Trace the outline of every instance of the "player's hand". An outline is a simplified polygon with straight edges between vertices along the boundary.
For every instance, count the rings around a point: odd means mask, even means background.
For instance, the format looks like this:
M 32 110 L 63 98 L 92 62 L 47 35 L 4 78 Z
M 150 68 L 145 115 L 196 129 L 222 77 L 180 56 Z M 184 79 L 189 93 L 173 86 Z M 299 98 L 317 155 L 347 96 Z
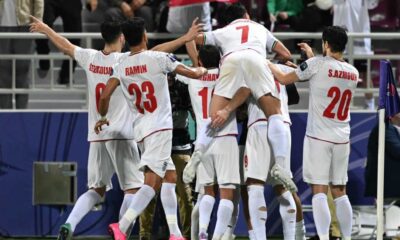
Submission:
M 287 12 L 282 11 L 284 12 L 279 12 L 278 15 L 282 20 L 287 20 L 288 19 L 288 15 Z
M 95 126 L 94 130 L 97 135 L 98 133 L 99 135 L 100 131 L 102 131 L 102 126 L 105 125 L 109 126 L 109 121 L 106 119 L 102 119 L 98 121 L 95 125 Z
M 124 2 L 122 2 L 120 6 L 121 10 L 123 14 L 126 18 L 130 18 L 134 16 L 133 11 L 131 7 L 128 3 Z
M 293 68 L 297 68 L 297 65 L 290 61 L 287 61 L 283 64 L 285 65 Z
M 88 0 L 88 3 L 90 7 L 90 11 L 93 12 L 97 9 L 98 5 L 98 0 Z
M 191 26 L 187 33 L 186 33 L 184 37 L 185 37 L 185 42 L 188 42 L 193 40 L 199 33 L 203 32 L 203 28 L 205 24 L 201 23 L 198 22 L 198 17 L 196 17 L 193 21 Z
M 225 123 L 229 117 L 231 112 L 228 109 L 224 108 L 224 109 L 217 111 L 217 113 L 213 116 L 212 117 L 211 127 L 215 129 L 217 128 L 221 128 Z
M 29 24 L 30 26 L 30 32 L 32 32 L 45 33 L 48 28 L 49 28 L 47 24 L 43 23 L 42 21 L 31 15 L 29 16 L 31 23 Z
M 300 47 L 300 49 L 306 53 L 308 59 L 309 58 L 314 57 L 314 54 L 312 48 L 306 43 L 300 43 L 296 44 Z

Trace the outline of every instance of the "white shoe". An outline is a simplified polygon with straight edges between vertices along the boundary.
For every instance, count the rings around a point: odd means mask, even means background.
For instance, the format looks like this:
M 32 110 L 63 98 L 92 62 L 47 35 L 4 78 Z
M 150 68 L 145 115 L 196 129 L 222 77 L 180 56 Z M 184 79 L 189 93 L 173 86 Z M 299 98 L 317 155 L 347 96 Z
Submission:
M 293 192 L 297 192 L 298 190 L 296 185 L 292 179 L 289 173 L 279 165 L 277 164 L 275 164 L 270 171 L 271 177 L 283 185 L 288 191 Z
M 184 169 L 182 179 L 183 177 L 183 182 L 187 184 L 191 183 L 194 180 L 199 163 L 200 165 L 202 153 L 200 151 L 196 151 L 192 154 L 191 158 L 188 163 Z
M 224 234 L 222 238 L 220 239 L 223 240 L 235 240 L 236 235 L 232 234 L 233 235 Z

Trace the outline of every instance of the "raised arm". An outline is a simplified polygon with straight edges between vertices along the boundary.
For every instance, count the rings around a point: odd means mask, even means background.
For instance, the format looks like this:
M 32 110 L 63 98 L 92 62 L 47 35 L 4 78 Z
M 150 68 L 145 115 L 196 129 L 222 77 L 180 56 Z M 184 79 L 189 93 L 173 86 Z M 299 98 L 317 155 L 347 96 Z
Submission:
M 233 97 L 225 107 L 221 110 L 217 111 L 216 116 L 211 116 L 212 120 L 211 126 L 214 128 L 218 128 L 223 126 L 228 118 L 229 118 L 230 114 L 243 104 L 248 98 L 251 94 L 251 92 L 249 88 L 245 87 L 240 87 L 237 91 Z
M 202 67 L 190 68 L 186 67 L 186 66 L 181 64 L 177 66 L 174 72 L 180 75 L 182 75 L 189 78 L 196 79 L 200 78 L 201 77 L 207 73 L 207 69 Z
M 196 46 L 196 44 L 194 40 L 190 41 L 185 44 L 187 52 L 192 62 L 194 68 L 199 66 L 198 56 L 198 52 Z
M 46 24 L 44 23 L 40 20 L 35 17 L 31 16 L 30 17 L 31 21 L 30 28 L 30 32 L 38 32 L 46 35 L 57 48 L 65 54 L 70 56 L 74 59 L 74 51 L 76 47 L 75 45 L 74 45 L 69 41 L 68 40 L 57 33 Z
M 116 78 L 110 78 L 107 83 L 106 87 L 102 93 L 100 97 L 98 107 L 98 111 L 101 116 L 101 118 L 96 124 L 94 129 L 97 135 L 102 130 L 101 126 L 105 124 L 109 125 L 109 122 L 106 117 L 108 111 L 110 99 L 112 95 L 116 88 L 120 85 L 120 81 Z
M 204 24 L 198 23 L 198 18 L 196 18 L 192 23 L 191 27 L 186 34 L 177 39 L 161 44 L 158 45 L 151 49 L 151 50 L 155 51 L 159 51 L 171 53 L 173 52 L 186 43 L 191 41 L 197 37 L 203 30 Z

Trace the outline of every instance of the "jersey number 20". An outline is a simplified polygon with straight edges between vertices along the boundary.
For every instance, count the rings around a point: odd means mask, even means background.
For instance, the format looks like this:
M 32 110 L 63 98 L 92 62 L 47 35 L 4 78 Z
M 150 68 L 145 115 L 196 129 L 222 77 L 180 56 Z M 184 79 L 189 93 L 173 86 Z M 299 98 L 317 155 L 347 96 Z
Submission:
M 135 104 L 139 113 L 144 114 L 144 110 L 151 113 L 155 111 L 157 107 L 157 101 L 154 95 L 154 88 L 153 84 L 149 81 L 145 81 L 140 86 L 135 83 L 130 84 L 128 87 L 128 92 L 132 95 L 136 95 L 136 100 Z M 142 102 L 142 94 L 144 94 L 146 98 L 146 101 L 143 101 L 143 108 L 141 104 Z
M 351 100 L 352 96 L 352 92 L 351 91 L 347 89 L 341 93 L 340 89 L 337 87 L 331 87 L 328 92 L 328 97 L 333 98 L 331 102 L 325 110 L 322 116 L 333 119 L 336 116 L 338 120 L 343 121 L 347 119 L 349 112 L 349 107 Z M 336 115 L 333 111 L 338 102 L 339 102 L 339 106 Z

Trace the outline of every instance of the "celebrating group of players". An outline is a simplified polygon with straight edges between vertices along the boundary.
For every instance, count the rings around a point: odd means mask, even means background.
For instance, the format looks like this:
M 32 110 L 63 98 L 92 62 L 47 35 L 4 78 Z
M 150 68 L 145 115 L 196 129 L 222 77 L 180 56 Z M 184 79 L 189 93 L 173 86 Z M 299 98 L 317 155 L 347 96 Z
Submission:
M 185 35 L 173 41 L 158 45 L 151 50 L 147 50 L 147 37 L 143 19 L 135 18 L 122 23 L 104 22 L 100 30 L 106 45 L 102 51 L 81 48 L 72 44 L 39 20 L 32 17 L 31 31 L 43 33 L 62 51 L 76 60 L 86 72 L 89 98 L 88 137 L 90 144 L 88 163 L 88 191 L 80 196 L 66 222 L 60 229 L 59 239 L 71 239 L 76 226 L 111 187 L 111 177 L 116 172 L 121 187 L 125 192 L 118 223 L 109 224 L 109 232 L 115 240 L 126 240 L 136 220 L 159 190 L 170 233 L 170 239 L 184 239 L 179 229 L 177 218 L 177 203 L 175 191 L 176 172 L 170 156 L 172 145 L 172 114 L 166 73 L 175 72 L 178 80 L 188 84 L 189 92 L 196 117 L 197 135 L 194 154 L 184 170 L 183 179 L 187 184 L 197 176 L 197 190 L 200 194 L 192 215 L 192 239 L 208 239 L 208 228 L 218 185 L 220 198 L 215 229 L 211 239 L 232 239 L 238 213 L 239 184 L 246 185 L 248 196 L 243 194 L 250 238 L 258 240 L 266 239 L 267 208 L 264 196 L 264 186 L 267 182 L 273 185 L 278 195 L 285 239 L 305 239 L 305 233 L 300 200 L 296 194 L 297 188 L 292 179 L 290 167 L 291 135 L 286 86 L 297 81 L 308 80 L 310 85 L 309 112 L 303 154 L 303 180 L 311 185 L 313 194 L 312 205 L 315 224 L 320 239 L 329 239 L 330 214 L 327 201 L 327 192 L 330 187 L 335 200 L 337 216 L 344 239 L 351 239 L 352 210 L 346 191 L 350 126 L 349 106 L 358 80 L 358 71 L 342 59 L 348 37 L 345 30 L 339 27 L 327 27 L 322 34 L 323 56 L 315 57 L 310 47 L 304 43 L 299 45 L 310 58 L 298 66 L 274 64 L 267 60 L 267 50 L 275 52 L 278 59 L 290 60 L 290 51 L 263 26 L 250 20 L 245 8 L 240 4 L 232 4 L 226 9 L 225 18 L 229 25 L 211 32 L 202 32 L 203 25 L 195 22 Z M 246 101 L 248 105 L 248 131 L 244 157 L 241 163 L 236 137 L 238 133 L 235 110 Z M 185 44 L 194 67 L 184 66 L 170 54 Z M 126 40 L 131 52 L 121 53 Z

